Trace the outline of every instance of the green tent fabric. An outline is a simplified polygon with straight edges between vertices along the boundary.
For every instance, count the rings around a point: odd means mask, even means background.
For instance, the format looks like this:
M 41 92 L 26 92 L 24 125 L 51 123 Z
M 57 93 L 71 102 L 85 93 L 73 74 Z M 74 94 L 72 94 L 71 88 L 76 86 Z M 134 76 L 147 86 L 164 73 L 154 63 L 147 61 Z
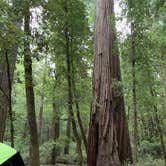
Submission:
M 16 150 L 12 148 L 7 145 L 0 143 L 0 165 L 13 156 L 18 152 Z

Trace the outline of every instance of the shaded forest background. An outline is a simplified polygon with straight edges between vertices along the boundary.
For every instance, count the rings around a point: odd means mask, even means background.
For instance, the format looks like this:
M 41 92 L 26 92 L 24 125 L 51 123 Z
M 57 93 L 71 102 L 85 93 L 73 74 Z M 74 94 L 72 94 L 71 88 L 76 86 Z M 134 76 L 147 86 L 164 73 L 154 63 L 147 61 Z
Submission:
M 39 157 L 35 155 L 40 154 L 40 161 L 42 164 L 69 163 L 80 165 L 86 162 L 86 154 L 90 115 L 90 110 L 92 99 L 92 86 L 94 51 L 94 40 L 95 0 L 50 0 L 46 1 L 42 0 L 1 0 L 0 3 L 0 142 L 4 142 L 14 147 L 20 151 L 26 163 Z M 163 0 L 117 0 L 115 3 L 115 15 L 117 42 L 121 63 L 122 81 L 114 81 L 113 85 L 117 94 L 123 93 L 125 100 L 125 105 L 133 154 L 133 158 L 137 161 L 134 165 L 143 166 L 164 166 L 166 162 L 166 149 L 165 145 L 166 137 L 166 99 L 166 57 L 165 53 L 166 43 L 166 2 Z M 31 161 L 31 166 L 37 166 L 38 164 Z M 112 22 L 110 17 L 110 27 Z

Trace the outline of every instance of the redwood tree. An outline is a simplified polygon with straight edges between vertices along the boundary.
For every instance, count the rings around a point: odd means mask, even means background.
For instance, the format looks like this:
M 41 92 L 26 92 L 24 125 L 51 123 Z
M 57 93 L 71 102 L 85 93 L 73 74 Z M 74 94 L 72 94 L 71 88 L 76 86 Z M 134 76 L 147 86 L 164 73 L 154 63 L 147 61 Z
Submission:
M 88 166 L 118 166 L 122 165 L 125 161 L 132 161 L 129 135 L 127 122 L 125 112 L 124 105 L 124 101 L 123 94 L 121 86 L 121 82 L 120 63 L 119 59 L 115 32 L 114 13 L 114 4 L 113 0 L 96 0 L 96 12 L 95 35 L 95 58 L 94 62 L 93 83 L 93 100 L 92 105 L 90 125 L 88 143 L 88 151 L 87 149 L 88 156 L 87 158 Z

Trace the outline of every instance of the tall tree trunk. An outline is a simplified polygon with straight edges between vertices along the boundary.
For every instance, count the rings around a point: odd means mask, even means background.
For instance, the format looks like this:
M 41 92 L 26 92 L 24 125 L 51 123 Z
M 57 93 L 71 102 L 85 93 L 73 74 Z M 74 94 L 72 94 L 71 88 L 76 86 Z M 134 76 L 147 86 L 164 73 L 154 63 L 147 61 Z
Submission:
M 136 56 L 135 39 L 135 30 L 134 26 L 135 26 L 133 22 L 131 25 L 132 41 L 132 47 L 131 45 L 132 53 L 132 58 L 131 56 L 132 62 L 132 100 L 133 104 L 134 118 L 134 125 L 133 123 L 134 129 L 134 142 L 133 155 L 134 163 L 132 164 L 136 165 L 138 158 L 138 132 L 137 115 L 137 107 L 136 90 L 136 66 L 135 68 L 136 60 Z
M 39 115 L 38 120 L 38 134 L 39 144 L 42 143 L 42 133 L 43 119 L 43 110 L 44 100 L 44 96 L 42 93 L 40 101 Z
M 27 36 L 24 43 L 24 61 L 25 79 L 25 84 L 26 96 L 27 110 L 28 120 L 30 135 L 30 161 L 29 165 L 32 166 L 38 166 L 40 165 L 39 156 L 39 149 L 38 136 L 36 119 L 35 108 L 34 90 L 33 85 L 32 67 L 32 63 L 30 47 L 30 41 L 29 37 L 31 36 L 30 25 L 30 10 L 29 1 L 26 5 L 26 7 L 24 10 L 24 31 Z
M 43 116 L 44 102 L 45 97 L 44 96 L 44 89 L 46 82 L 46 74 L 44 71 L 42 81 L 42 87 L 40 93 L 40 105 L 39 110 L 38 125 L 38 136 L 39 144 L 42 144 L 42 134 L 43 120 Z M 47 59 L 45 59 L 45 65 L 47 65 Z
M 114 12 L 113 8 L 114 4 L 113 0 L 96 0 L 96 13 L 95 36 L 95 58 L 94 62 L 93 83 L 93 99 L 91 114 L 89 134 L 88 140 L 87 161 L 88 166 L 119 166 L 126 161 L 131 160 L 131 152 L 127 121 L 125 112 L 124 107 L 124 101 L 122 93 L 116 94 L 116 82 L 121 81 L 120 70 L 120 65 L 116 43 L 115 27 L 114 20 Z

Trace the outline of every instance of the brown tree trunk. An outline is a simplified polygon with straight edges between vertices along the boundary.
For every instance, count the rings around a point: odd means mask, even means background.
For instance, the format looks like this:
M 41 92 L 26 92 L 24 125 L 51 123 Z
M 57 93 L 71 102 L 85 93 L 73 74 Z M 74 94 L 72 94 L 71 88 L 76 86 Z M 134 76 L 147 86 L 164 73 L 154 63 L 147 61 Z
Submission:
M 91 114 L 89 134 L 88 140 L 87 161 L 88 166 L 119 166 L 126 161 L 131 160 L 131 152 L 127 121 L 124 108 L 124 101 L 121 88 L 119 93 L 117 83 L 121 81 L 120 70 L 120 64 L 118 54 L 118 50 L 116 44 L 116 40 L 114 19 L 113 0 L 96 0 L 96 13 L 95 36 L 95 56 L 93 78 L 93 100 Z
M 29 37 L 31 36 L 30 27 L 30 9 L 29 2 L 26 4 L 26 8 L 24 10 L 24 31 L 27 36 L 24 43 L 24 61 L 25 79 L 25 84 L 26 96 L 27 110 L 28 120 L 30 135 L 30 160 L 29 165 L 32 166 L 38 166 L 40 165 L 39 156 L 39 149 L 38 136 L 36 119 L 35 108 L 34 90 L 33 85 L 32 67 L 32 63 L 31 54 Z
M 7 72 L 7 65 L 5 65 L 6 63 L 5 53 L 3 52 L 1 53 L 5 55 L 1 55 L 0 60 L 0 142 L 3 142 L 4 135 L 5 131 L 6 121 L 7 112 L 8 104 L 9 94 L 9 90 L 8 85 L 9 85 L 8 81 Z

